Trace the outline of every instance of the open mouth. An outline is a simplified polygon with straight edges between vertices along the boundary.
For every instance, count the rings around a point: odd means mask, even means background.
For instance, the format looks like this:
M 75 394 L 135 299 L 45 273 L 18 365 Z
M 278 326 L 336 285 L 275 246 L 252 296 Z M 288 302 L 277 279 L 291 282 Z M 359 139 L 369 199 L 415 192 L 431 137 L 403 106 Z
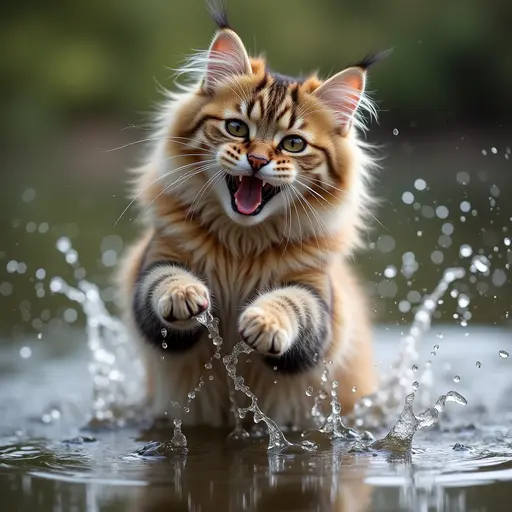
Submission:
M 267 202 L 278 193 L 280 192 L 281 187 L 274 186 L 259 179 L 254 177 L 240 177 L 227 175 L 226 180 L 231 197 L 232 207 L 235 212 L 245 215 L 250 215 L 254 216 L 259 214 Z

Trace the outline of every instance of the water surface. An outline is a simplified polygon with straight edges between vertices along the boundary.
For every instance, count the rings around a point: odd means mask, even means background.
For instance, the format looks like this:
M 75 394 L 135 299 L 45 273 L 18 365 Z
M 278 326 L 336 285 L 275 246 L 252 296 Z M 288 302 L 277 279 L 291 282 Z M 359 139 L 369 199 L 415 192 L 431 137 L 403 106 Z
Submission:
M 281 510 L 299 511 L 420 510 L 507 510 L 512 496 L 512 399 L 511 358 L 500 358 L 499 351 L 511 347 L 510 331 L 496 328 L 438 328 L 421 343 L 419 367 L 430 359 L 434 376 L 433 399 L 452 388 L 467 397 L 468 406 L 464 408 L 449 403 L 437 426 L 419 432 L 414 439 L 412 453 L 403 455 L 361 452 L 353 443 L 333 442 L 319 434 L 312 436 L 320 448 L 314 453 L 268 453 L 266 433 L 256 428 L 250 440 L 242 442 L 227 441 L 227 431 L 207 429 L 184 429 L 188 439 L 188 453 L 175 453 L 161 458 L 137 456 L 135 451 L 153 441 L 164 441 L 172 438 L 172 429 L 147 430 L 143 425 L 98 430 L 84 429 L 91 401 L 91 384 L 87 366 L 90 355 L 82 332 L 69 330 L 42 345 L 28 358 L 20 358 L 20 345 L 3 345 L 1 356 L 0 389 L 0 489 L 4 510 L 178 510 L 196 511 Z M 381 327 L 376 332 L 378 365 L 384 372 L 396 354 L 400 330 Z M 301 440 L 301 432 L 287 432 L 289 440 Z M 434 344 L 440 345 L 435 356 L 430 354 Z M 377 437 L 385 434 L 388 429 L 373 432 Z M 461 375 L 460 382 L 454 382 L 454 375 Z

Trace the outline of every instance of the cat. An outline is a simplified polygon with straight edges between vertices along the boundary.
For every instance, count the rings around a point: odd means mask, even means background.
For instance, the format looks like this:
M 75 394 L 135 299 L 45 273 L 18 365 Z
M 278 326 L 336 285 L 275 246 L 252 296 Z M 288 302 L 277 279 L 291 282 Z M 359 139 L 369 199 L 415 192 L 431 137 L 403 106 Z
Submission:
M 126 253 L 118 274 L 119 290 L 127 326 L 138 343 L 147 368 L 149 402 L 154 417 L 176 418 L 178 414 L 171 402 L 187 403 L 187 394 L 195 388 L 214 349 L 206 331 L 194 318 L 208 309 L 219 319 L 224 354 L 242 339 L 255 351 L 239 362 L 237 370 L 259 399 L 259 407 L 280 425 L 312 426 L 312 399 L 306 388 L 321 389 L 324 369 L 339 383 L 338 398 L 345 413 L 352 409 L 357 399 L 376 390 L 377 380 L 373 361 L 370 314 L 362 288 L 350 263 L 354 250 L 361 246 L 361 232 L 368 227 L 368 213 L 373 202 L 369 190 L 370 170 L 377 164 L 358 134 L 365 126 L 367 115 L 376 116 L 375 107 L 365 93 L 368 69 L 380 56 L 366 58 L 323 81 L 314 74 L 301 80 L 270 71 L 264 58 L 249 56 L 240 38 L 229 24 L 224 7 L 212 10 L 218 29 L 208 50 L 192 56 L 180 72 L 192 77 L 192 83 L 169 94 L 160 115 L 149 155 L 136 171 L 136 198 L 143 212 L 144 233 Z M 226 372 L 221 361 L 215 360 L 210 376 L 182 419 L 184 424 L 223 426 L 232 422 Z

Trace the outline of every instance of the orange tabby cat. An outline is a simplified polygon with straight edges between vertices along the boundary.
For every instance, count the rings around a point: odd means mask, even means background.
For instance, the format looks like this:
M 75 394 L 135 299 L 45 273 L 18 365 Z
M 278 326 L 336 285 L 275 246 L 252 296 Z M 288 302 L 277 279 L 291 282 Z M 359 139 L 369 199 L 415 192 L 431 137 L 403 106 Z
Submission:
M 137 198 L 145 214 L 145 233 L 126 255 L 119 277 L 127 323 L 146 358 L 149 396 L 154 415 L 172 417 L 176 414 L 170 402 L 186 403 L 187 393 L 195 387 L 214 348 L 205 330 L 193 317 L 209 308 L 219 319 L 226 352 L 242 339 L 256 351 L 238 364 L 239 372 L 259 399 L 260 408 L 279 424 L 310 425 L 312 400 L 304 392 L 310 385 L 318 391 L 327 359 L 331 377 L 339 382 L 339 400 L 347 413 L 358 398 L 376 390 L 369 317 L 363 294 L 348 260 L 358 241 L 370 200 L 367 193 L 368 170 L 373 164 L 357 137 L 357 128 L 364 128 L 362 113 L 376 114 L 373 106 L 364 93 L 367 69 L 375 57 L 354 65 L 324 81 L 314 76 L 299 80 L 271 72 L 262 58 L 250 58 L 239 36 L 229 27 L 223 9 L 213 14 L 219 28 L 208 51 L 193 57 L 183 71 L 193 73 L 198 79 L 180 93 L 171 93 L 161 115 L 153 149 L 137 175 Z M 183 419 L 184 423 L 222 425 L 231 422 L 226 372 L 220 361 L 215 360 L 212 374 Z

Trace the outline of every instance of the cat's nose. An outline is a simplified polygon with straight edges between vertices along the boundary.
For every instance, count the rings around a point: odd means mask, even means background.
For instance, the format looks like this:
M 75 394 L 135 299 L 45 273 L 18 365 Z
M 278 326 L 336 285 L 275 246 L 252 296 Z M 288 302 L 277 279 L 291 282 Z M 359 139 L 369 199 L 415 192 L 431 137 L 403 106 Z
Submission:
M 263 156 L 256 154 L 247 154 L 247 158 L 253 172 L 256 172 L 269 163 L 269 160 Z

